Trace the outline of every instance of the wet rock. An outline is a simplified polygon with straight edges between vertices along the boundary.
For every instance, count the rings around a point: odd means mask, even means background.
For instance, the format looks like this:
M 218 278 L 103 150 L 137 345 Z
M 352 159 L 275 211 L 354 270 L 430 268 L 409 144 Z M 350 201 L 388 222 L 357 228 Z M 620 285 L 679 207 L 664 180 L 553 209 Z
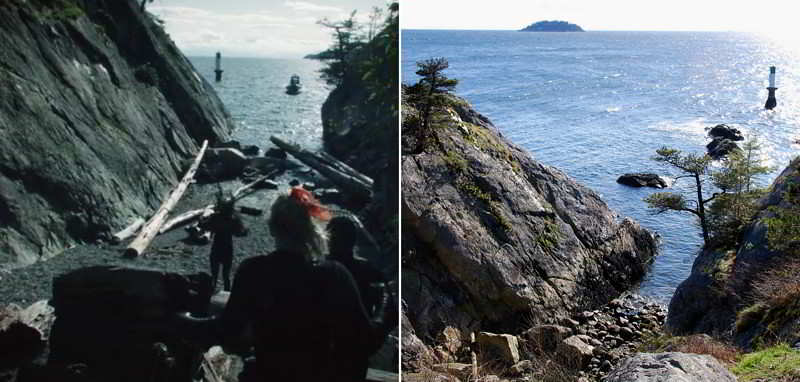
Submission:
M 714 138 L 706 147 L 709 155 L 714 159 L 720 159 L 726 156 L 731 152 L 735 150 L 740 150 L 739 146 L 733 141 L 725 138 Z
M 520 361 L 519 349 L 519 345 L 517 337 L 507 334 L 497 334 L 486 332 L 479 332 L 476 337 L 477 343 L 485 360 L 497 360 L 508 365 L 513 365 Z
M 677 381 L 734 382 L 738 379 L 714 358 L 708 355 L 689 354 L 673 352 L 674 353 L 639 353 L 624 360 L 611 371 L 603 380 L 607 382 L 646 382 Z
M 712 138 L 722 138 L 727 139 L 733 141 L 740 141 L 744 140 L 744 138 L 740 131 L 725 124 L 719 124 L 709 129 L 708 136 Z
M 669 186 L 666 180 L 665 180 L 656 174 L 650 173 L 627 173 L 617 178 L 617 183 L 633 187 L 642 187 L 665 188 Z

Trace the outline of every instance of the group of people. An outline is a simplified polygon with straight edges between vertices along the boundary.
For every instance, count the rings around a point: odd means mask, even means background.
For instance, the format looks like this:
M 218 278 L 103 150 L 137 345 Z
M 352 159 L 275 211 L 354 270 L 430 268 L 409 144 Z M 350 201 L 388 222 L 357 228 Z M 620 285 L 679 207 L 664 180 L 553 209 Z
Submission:
M 248 258 L 239 265 L 232 283 L 229 276 L 233 258 L 233 236 L 248 234 L 235 210 L 233 200 L 222 201 L 213 215 L 201 225 L 214 234 L 210 260 L 214 288 L 221 268 L 224 290 L 230 291 L 228 302 L 220 317 L 214 320 L 215 337 L 226 351 L 246 356 L 255 355 L 255 363 L 247 363 L 239 380 L 313 381 L 364 381 L 367 370 L 368 358 L 380 348 L 389 332 L 397 325 L 397 305 L 382 273 L 353 254 L 358 234 L 356 223 L 348 217 L 335 217 L 308 192 L 301 187 L 293 187 L 288 194 L 279 196 L 272 205 L 268 222 L 269 231 L 275 240 L 275 250 L 271 253 Z

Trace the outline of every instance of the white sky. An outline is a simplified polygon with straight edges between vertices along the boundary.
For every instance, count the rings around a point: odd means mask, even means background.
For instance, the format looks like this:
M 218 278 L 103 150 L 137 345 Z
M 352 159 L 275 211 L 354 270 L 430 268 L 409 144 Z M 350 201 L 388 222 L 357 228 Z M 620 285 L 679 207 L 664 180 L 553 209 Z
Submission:
M 147 6 L 148 10 L 164 20 L 166 31 L 187 56 L 213 56 L 218 50 L 228 57 L 281 57 L 298 58 L 310 53 L 317 53 L 327 48 L 332 42 L 329 30 L 316 24 L 319 19 L 342 20 L 357 8 L 357 18 L 366 20 L 374 5 L 385 10 L 387 2 L 383 0 L 177 0 L 156 0 Z
M 772 34 L 783 33 L 800 34 L 800 0 L 767 0 L 755 1 L 731 0 L 526 0 L 401 0 L 401 26 L 405 29 L 487 29 L 516 30 L 537 21 L 548 20 L 563 20 L 578 24 L 586 30 L 633 30 L 637 31 L 654 30 L 687 31 L 746 31 Z

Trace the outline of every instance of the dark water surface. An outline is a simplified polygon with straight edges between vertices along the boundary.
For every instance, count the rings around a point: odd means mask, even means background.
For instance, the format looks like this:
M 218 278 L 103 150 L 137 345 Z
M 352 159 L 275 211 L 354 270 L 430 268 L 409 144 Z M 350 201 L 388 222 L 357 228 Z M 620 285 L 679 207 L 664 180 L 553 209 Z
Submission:
M 472 103 L 476 110 L 490 118 L 506 137 L 530 151 L 537 160 L 559 168 L 600 194 L 609 205 L 622 216 L 630 216 L 663 237 L 662 251 L 640 287 L 639 293 L 667 302 L 680 282 L 686 278 L 702 241 L 699 229 L 689 214 L 671 213 L 654 216 L 649 213 L 642 199 L 655 190 L 630 188 L 616 184 L 616 178 L 623 173 L 644 171 L 671 174 L 650 159 L 659 147 L 665 145 L 692 152 L 703 152 L 707 140 L 704 128 L 720 123 L 733 124 L 747 136 L 756 135 L 761 141 L 770 164 L 780 169 L 759 181 L 764 184 L 769 183 L 797 152 L 799 146 L 791 142 L 800 137 L 800 52 L 787 45 L 746 34 L 722 32 L 629 32 L 527 33 L 512 31 L 438 31 L 404 30 L 402 38 L 402 77 L 404 84 L 417 81 L 415 61 L 444 55 L 451 63 L 446 75 L 460 80 L 456 92 Z M 764 111 L 768 70 L 772 64 L 778 67 L 778 108 L 771 112 Z M 675 187 L 688 191 L 686 180 L 681 180 Z

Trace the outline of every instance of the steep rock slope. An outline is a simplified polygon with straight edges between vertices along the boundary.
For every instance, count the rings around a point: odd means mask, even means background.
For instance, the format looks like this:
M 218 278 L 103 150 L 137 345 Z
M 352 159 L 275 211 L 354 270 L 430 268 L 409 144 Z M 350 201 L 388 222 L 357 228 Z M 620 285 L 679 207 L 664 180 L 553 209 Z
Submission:
M 124 226 L 134 216 L 149 216 L 181 174 L 181 160 L 193 155 L 204 138 L 213 142 L 225 138 L 232 127 L 230 117 L 211 87 L 199 76 L 161 28 L 149 15 L 142 13 L 134 0 L 11 0 L 0 3 L 0 176 L 0 266 L 15 266 L 46 258 L 77 242 L 95 239 Z
M 595 193 L 556 169 L 537 162 L 528 153 L 507 141 L 486 118 L 476 112 L 462 99 L 452 97 L 448 105 L 435 113 L 432 125 L 437 140 L 421 153 L 402 155 L 402 249 L 404 326 L 404 343 L 415 343 L 414 350 L 404 349 L 404 364 L 413 360 L 420 348 L 419 338 L 429 346 L 447 325 L 467 333 L 478 329 L 507 333 L 526 325 L 556 321 L 573 312 L 595 308 L 619 295 L 643 275 L 649 262 L 656 253 L 656 239 L 631 219 L 619 219 Z M 410 105 L 403 104 L 403 131 L 414 132 L 420 113 Z M 404 154 L 414 138 L 403 134 Z
M 767 334 L 766 340 L 796 341 L 800 339 L 800 297 L 796 287 L 791 283 L 777 283 L 771 288 L 791 287 L 785 291 L 775 290 L 775 295 L 785 294 L 781 303 L 772 305 L 769 301 L 754 301 L 754 292 L 768 281 L 764 279 L 770 268 L 785 266 L 796 254 L 796 242 L 794 249 L 777 249 L 770 245 L 768 238 L 769 219 L 776 216 L 776 211 L 796 208 L 797 189 L 795 185 L 800 184 L 800 158 L 796 158 L 778 176 L 771 186 L 769 193 L 759 201 L 759 210 L 752 222 L 742 233 L 741 242 L 733 248 L 718 248 L 704 250 L 695 260 L 690 276 L 679 285 L 670 303 L 667 327 L 676 334 L 703 333 L 732 335 L 737 344 L 749 349 L 760 336 Z M 796 278 L 795 269 L 786 268 L 785 272 L 792 272 L 791 276 Z

